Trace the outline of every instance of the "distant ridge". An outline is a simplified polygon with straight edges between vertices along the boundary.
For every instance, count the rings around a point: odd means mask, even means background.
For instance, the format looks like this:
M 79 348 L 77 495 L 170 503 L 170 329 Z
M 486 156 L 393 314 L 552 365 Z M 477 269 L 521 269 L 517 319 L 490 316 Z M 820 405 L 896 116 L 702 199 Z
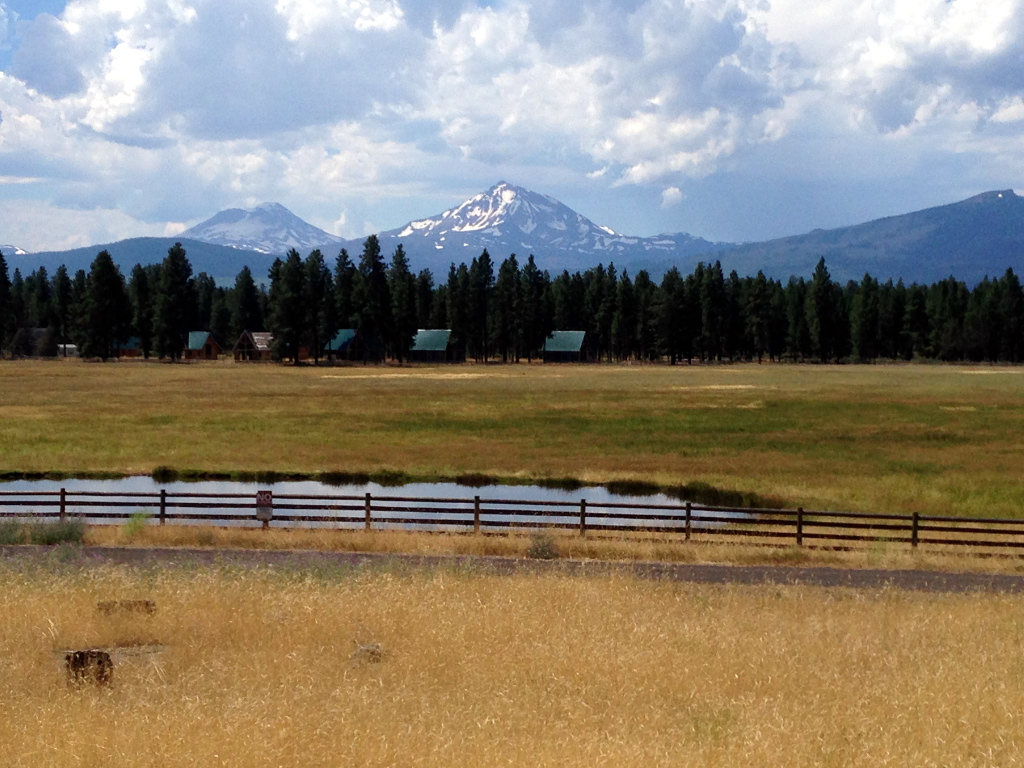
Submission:
M 243 266 L 249 266 L 257 283 L 267 281 L 269 268 L 274 256 L 247 250 L 212 244 L 181 237 L 173 238 L 136 238 L 64 251 L 28 254 L 7 259 L 10 271 L 19 266 L 23 273 L 45 266 L 50 275 L 61 265 L 65 265 L 71 274 L 80 269 L 87 269 L 100 251 L 107 250 L 126 278 L 135 264 L 149 264 L 161 262 L 175 243 L 180 242 L 186 251 L 195 273 L 206 272 L 223 284 L 233 283 L 235 277 Z
M 807 276 L 819 258 L 824 257 L 834 279 L 860 279 L 866 272 L 879 279 L 888 278 L 930 283 L 952 276 L 973 284 L 985 277 L 1001 276 L 1007 268 L 1024 272 L 1024 199 L 1010 189 L 981 193 L 963 201 L 831 230 L 816 230 L 802 235 L 741 245 L 719 255 L 724 267 L 751 274 L 761 269 L 783 279 L 792 274 Z
M 612 263 L 633 273 L 646 268 L 656 280 L 672 265 L 688 274 L 699 261 L 721 260 L 724 270 L 750 276 L 762 271 L 768 276 L 786 281 L 792 275 L 808 277 L 822 256 L 835 280 L 858 280 L 867 272 L 878 278 L 931 283 L 951 275 L 972 285 L 986 276 L 1000 276 L 1009 268 L 1024 274 L 1024 199 L 1010 189 L 982 193 L 963 201 L 831 230 L 816 230 L 802 235 L 739 245 L 713 242 L 684 233 L 634 238 L 597 224 L 552 198 L 503 181 L 449 210 L 379 234 L 386 259 L 401 242 L 415 270 L 431 269 L 437 282 L 445 280 L 450 263 L 468 262 L 486 247 L 497 264 L 514 251 L 523 262 L 532 253 L 540 267 L 552 272 L 584 270 L 599 263 Z M 331 260 L 343 246 L 357 261 L 364 238 L 343 240 L 303 221 L 278 203 L 266 203 L 251 210 L 233 209 L 223 211 L 175 238 L 139 238 L 61 252 L 18 254 L 2 249 L 12 269 L 19 265 L 24 273 L 41 265 L 51 271 L 63 262 L 71 271 L 88 266 L 100 250 L 107 249 L 126 273 L 135 264 L 161 261 L 176 240 L 182 241 L 196 272 L 205 271 L 223 282 L 234 277 L 244 264 L 249 266 L 258 281 L 265 279 L 272 260 L 294 247 L 304 256 L 317 247 Z

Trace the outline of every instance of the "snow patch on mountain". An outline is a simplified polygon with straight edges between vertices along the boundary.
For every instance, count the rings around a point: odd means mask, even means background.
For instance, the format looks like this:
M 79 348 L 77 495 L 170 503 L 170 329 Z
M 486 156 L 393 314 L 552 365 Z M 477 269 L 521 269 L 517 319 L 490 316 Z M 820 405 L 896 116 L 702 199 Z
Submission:
M 28 252 L 13 245 L 7 244 L 0 244 L 0 253 L 7 255 L 26 255 Z
M 330 234 L 306 222 L 278 203 L 264 203 L 250 210 L 234 208 L 222 211 L 205 221 L 183 232 L 180 236 L 208 243 L 255 251 L 266 254 L 283 255 L 293 248 L 305 255 L 312 249 L 339 245 L 345 241 L 341 238 Z

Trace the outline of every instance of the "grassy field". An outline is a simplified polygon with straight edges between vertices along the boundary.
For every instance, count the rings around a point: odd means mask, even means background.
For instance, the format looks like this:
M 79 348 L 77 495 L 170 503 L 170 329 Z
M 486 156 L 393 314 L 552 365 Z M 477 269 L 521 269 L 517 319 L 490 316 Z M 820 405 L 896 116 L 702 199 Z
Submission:
M 918 594 L 801 588 L 717 588 L 612 578 L 572 578 L 559 575 L 500 577 L 454 572 L 350 571 L 309 574 L 263 571 L 30 568 L 0 570 L 0 655 L 0 739 L 5 767 L 93 767 L 418 765 L 811 766 L 1011 765 L 1024 761 L 1024 660 L 1024 605 L 1020 596 Z M 90 647 L 114 649 L 114 683 L 108 688 L 68 686 L 62 666 L 62 651 Z M 142 598 L 156 601 L 154 616 L 101 616 L 97 601 Z M 352 652 L 378 642 L 385 654 L 378 664 Z
M 206 471 L 369 472 L 392 469 L 428 479 L 479 473 L 520 480 L 571 477 L 594 483 L 630 478 L 670 486 L 700 482 L 815 508 L 981 515 L 1020 516 L 1024 507 L 1024 368 L 908 365 L 876 366 L 509 366 L 300 368 L 234 365 L 87 364 L 75 362 L 0 363 L 0 471 L 149 473 L 157 466 Z

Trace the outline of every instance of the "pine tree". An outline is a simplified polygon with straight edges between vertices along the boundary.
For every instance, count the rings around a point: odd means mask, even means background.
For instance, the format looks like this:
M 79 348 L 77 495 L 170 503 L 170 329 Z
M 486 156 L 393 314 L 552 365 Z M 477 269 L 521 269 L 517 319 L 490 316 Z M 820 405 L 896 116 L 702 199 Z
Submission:
M 786 293 L 780 281 L 774 280 L 769 283 L 770 292 L 769 307 L 769 344 L 768 348 L 770 359 L 774 361 L 780 361 L 785 354 L 788 325 L 786 309 Z
M 350 328 L 354 326 L 357 310 L 353 302 L 353 290 L 356 268 L 353 264 L 346 249 L 342 248 L 337 258 L 334 276 L 335 302 L 336 317 L 341 328 Z
M 505 363 L 511 356 L 518 361 L 521 336 L 521 276 L 517 258 L 512 254 L 500 264 L 493 291 L 493 300 L 490 307 L 490 343 L 496 355 L 500 355 Z
M 417 323 L 417 328 L 434 329 L 445 327 L 443 320 L 439 323 L 434 319 L 435 301 L 435 296 L 433 275 L 428 268 L 420 271 L 415 280 L 415 303 Z
M 143 266 L 136 264 L 132 271 L 129 286 L 129 294 L 132 306 L 133 314 L 132 324 L 137 335 L 144 358 L 149 359 L 153 344 L 153 329 L 154 299 L 149 280 L 149 274 Z
M 393 320 L 393 335 L 391 343 L 394 356 L 400 362 L 407 358 L 418 328 L 418 321 L 416 299 L 416 282 L 409 268 L 408 259 L 401 244 L 398 244 L 392 258 L 391 266 L 388 272 L 388 286 L 391 297 L 391 308 Z
M 14 324 L 14 316 L 11 293 L 11 286 L 6 259 L 0 251 L 0 357 L 7 347 L 15 331 Z
M 454 263 L 450 266 L 446 291 L 448 309 L 447 312 L 452 344 L 464 353 L 468 352 L 469 340 L 469 308 L 468 304 L 469 282 L 469 274 L 467 266 L 462 262 L 457 269 Z
M 307 314 L 306 321 L 314 363 L 318 364 L 322 348 L 334 337 L 338 329 L 334 287 L 331 273 L 320 250 L 315 248 L 307 258 L 305 264 L 305 298 Z
M 852 348 L 854 356 L 860 361 L 872 361 L 878 356 L 879 318 L 880 310 L 878 282 L 866 273 L 857 289 L 852 301 L 850 317 Z
M 211 305 L 211 314 L 209 322 L 209 329 L 214 338 L 226 348 L 230 348 L 235 340 L 231 332 L 231 313 L 229 295 L 223 288 L 218 287 L 213 297 Z
M 685 282 L 677 268 L 673 266 L 664 274 L 661 284 L 662 300 L 658 319 L 659 337 L 661 350 L 669 357 L 670 364 L 676 365 L 679 359 L 684 356 L 686 325 L 684 316 L 686 297 Z
M 392 338 L 393 330 L 392 304 L 387 277 L 387 269 L 381 254 L 380 244 L 376 235 L 370 235 L 365 241 L 358 268 L 353 279 L 352 301 L 355 309 L 356 325 L 362 336 L 364 347 L 364 360 L 372 351 L 375 356 L 382 351 L 387 340 Z
M 192 313 L 188 320 L 187 331 L 195 330 L 210 331 L 210 320 L 212 316 L 212 307 L 217 288 L 215 280 L 205 272 L 200 272 L 193 281 L 193 290 L 194 298 L 192 304 Z
M 551 282 L 546 272 L 542 272 L 537 266 L 533 255 L 530 255 L 521 272 L 521 294 L 522 300 L 520 317 L 521 319 L 522 351 L 530 362 L 535 356 L 540 354 L 546 339 L 551 332 L 550 307 Z
M 612 318 L 611 334 L 613 354 L 620 360 L 628 359 L 635 355 L 637 319 L 635 295 L 633 284 L 629 277 L 627 270 L 623 270 L 622 274 L 617 284 L 615 306 Z
M 770 306 L 769 301 L 769 283 L 763 272 L 759 270 L 756 277 L 751 281 L 746 297 L 745 312 L 745 333 L 749 350 L 761 364 L 764 355 L 769 349 Z
M 303 262 L 298 252 L 293 247 L 284 260 L 277 259 L 271 267 L 268 326 L 273 336 L 273 354 L 278 359 L 290 359 L 295 365 L 299 364 L 300 350 L 307 335 L 307 321 L 305 285 L 306 274 Z
M 87 276 L 84 269 L 78 269 L 72 281 L 71 304 L 69 322 L 69 336 L 81 351 L 83 344 L 83 337 L 85 322 L 87 287 Z
M 41 265 L 35 272 L 30 274 L 25 286 L 27 325 L 33 327 L 46 328 L 52 325 L 51 300 L 51 285 L 46 268 Z
M 55 272 L 53 280 L 53 288 L 51 298 L 51 309 L 59 350 L 59 354 L 64 355 L 66 351 L 64 348 L 70 335 L 70 324 L 72 285 L 66 267 L 62 264 Z
M 185 337 L 189 330 L 189 322 L 195 314 L 195 298 L 193 290 L 192 269 L 185 250 L 179 242 L 171 247 L 162 263 L 154 301 L 154 339 L 155 349 L 159 357 L 168 357 L 174 360 L 181 357 L 185 342 Z
M 999 308 L 1002 330 L 1000 348 L 1001 359 L 1013 363 L 1018 363 L 1024 360 L 1024 292 L 1019 279 L 1012 269 L 1008 269 L 1001 280 L 1002 295 Z
M 902 356 L 906 359 L 910 359 L 915 356 L 920 357 L 930 357 L 929 341 L 930 329 L 926 307 L 926 288 L 913 283 L 907 290 L 903 327 L 903 337 L 901 347 Z
M 701 335 L 701 346 L 702 358 L 722 360 L 724 343 L 723 339 L 726 311 L 726 303 L 725 282 L 720 262 L 716 261 L 715 264 L 705 269 L 700 286 Z
M 123 276 L 107 251 L 101 251 L 91 265 L 86 286 L 84 339 L 83 354 L 107 360 L 117 354 L 118 344 L 126 339 L 130 318 L 130 306 Z
M 484 249 L 480 256 L 473 259 L 469 268 L 468 301 L 468 331 L 470 335 L 470 353 L 476 358 L 486 361 L 488 357 L 488 329 L 487 325 L 490 314 L 489 310 L 494 284 L 493 263 L 488 251 Z
M 25 327 L 27 323 L 25 282 L 19 269 L 15 268 L 12 276 L 10 288 L 11 302 L 11 310 L 13 318 L 13 326 L 15 331 L 20 328 Z
M 806 313 L 807 297 L 807 284 L 803 278 L 790 277 L 785 290 L 786 297 L 787 339 L 786 345 L 788 353 L 793 360 L 805 360 L 811 355 L 811 342 Z
M 633 282 L 636 310 L 635 351 L 639 359 L 652 360 L 657 354 L 657 314 L 656 305 L 661 301 L 659 288 L 654 284 L 646 270 L 639 270 Z
M 811 353 L 823 363 L 827 362 L 834 353 L 835 343 L 835 317 L 836 313 L 835 298 L 831 277 L 825 264 L 824 258 L 820 258 L 808 287 L 805 311 L 811 346 Z
M 251 272 L 248 266 L 243 266 L 242 270 L 238 273 L 229 303 L 231 315 L 231 340 L 239 339 L 243 331 L 262 331 L 265 326 L 260 305 L 260 296 Z
M 450 328 L 450 320 L 448 314 L 448 287 L 445 283 L 437 286 L 434 290 L 432 299 L 430 316 L 424 324 L 424 328 L 437 329 L 441 329 Z

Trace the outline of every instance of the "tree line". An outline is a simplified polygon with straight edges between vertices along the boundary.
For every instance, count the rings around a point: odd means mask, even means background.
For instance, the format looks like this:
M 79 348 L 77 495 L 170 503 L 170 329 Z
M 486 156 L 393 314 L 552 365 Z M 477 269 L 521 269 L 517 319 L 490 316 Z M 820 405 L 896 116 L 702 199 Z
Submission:
M 698 264 L 688 276 L 671 267 L 657 283 L 642 269 L 633 276 L 611 264 L 552 277 L 529 256 L 523 264 L 514 253 L 497 265 L 486 250 L 468 264 L 451 265 L 445 280 L 437 283 L 429 269 L 413 274 L 401 244 L 386 262 L 376 235 L 368 237 L 356 261 L 343 248 L 332 265 L 318 249 L 303 257 L 294 249 L 272 265 L 265 281 L 258 282 L 246 266 L 229 288 L 220 286 L 204 271 L 195 276 L 184 249 L 177 243 L 160 264 L 134 266 L 127 280 L 105 250 L 73 277 L 61 266 L 51 278 L 43 267 L 24 277 L 16 268 L 12 278 L 0 253 L 0 351 L 10 354 L 57 354 L 61 344 L 74 343 L 85 357 L 114 358 L 124 340 L 134 336 L 144 357 L 180 358 L 189 331 L 207 330 L 229 348 L 244 330 L 272 332 L 275 358 L 298 361 L 302 348 L 317 362 L 339 328 L 355 328 L 363 341 L 363 354 L 405 361 L 418 328 L 450 329 L 453 347 L 478 360 L 520 361 L 541 355 L 545 339 L 556 329 L 585 331 L 588 358 L 611 360 L 719 361 L 723 360 L 872 361 L 876 359 L 1015 362 L 1024 360 L 1024 291 L 1012 268 L 971 288 L 953 277 L 929 285 L 877 280 L 870 275 L 843 284 L 832 279 L 822 258 L 810 278 L 792 277 L 785 283 L 765 276 L 726 275 L 719 262 Z M 17 349 L 15 330 L 26 327 L 46 328 L 40 350 Z

